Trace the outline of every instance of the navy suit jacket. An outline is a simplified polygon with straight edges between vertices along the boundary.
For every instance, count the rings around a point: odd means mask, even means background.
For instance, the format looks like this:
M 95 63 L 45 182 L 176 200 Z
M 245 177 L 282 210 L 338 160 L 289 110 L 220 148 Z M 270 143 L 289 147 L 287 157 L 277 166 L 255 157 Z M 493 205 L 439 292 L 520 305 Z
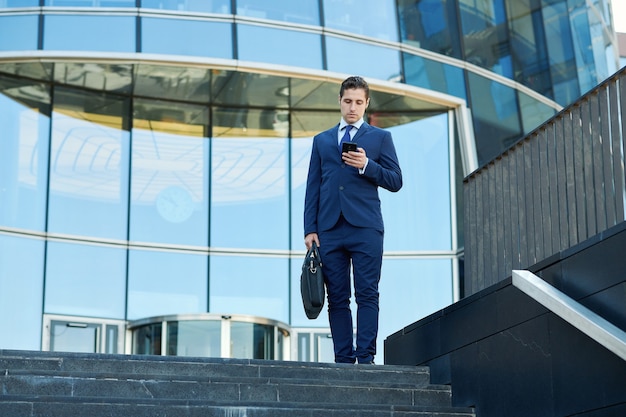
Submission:
M 317 233 L 331 229 L 337 222 L 341 213 L 352 226 L 374 228 L 383 232 L 384 229 L 378 187 L 382 187 L 395 193 L 402 187 L 402 176 L 391 134 L 387 131 L 370 125 L 364 122 L 351 140 L 364 149 L 369 160 L 365 172 L 359 175 L 358 169 L 347 165 L 342 161 L 340 149 L 338 145 L 338 124 L 332 128 L 319 134 L 314 137 L 307 181 L 304 214 L 304 228 L 305 236 L 310 233 Z

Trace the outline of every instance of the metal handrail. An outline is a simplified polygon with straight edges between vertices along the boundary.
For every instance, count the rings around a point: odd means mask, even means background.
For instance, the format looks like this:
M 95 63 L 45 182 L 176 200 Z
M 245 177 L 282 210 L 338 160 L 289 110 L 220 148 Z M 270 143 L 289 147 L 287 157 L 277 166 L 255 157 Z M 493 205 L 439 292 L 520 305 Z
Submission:
M 573 299 L 558 290 L 529 271 L 525 270 L 512 270 L 512 277 L 513 285 L 579 330 L 584 333 L 621 358 L 626 361 L 626 332 L 617 327 Z

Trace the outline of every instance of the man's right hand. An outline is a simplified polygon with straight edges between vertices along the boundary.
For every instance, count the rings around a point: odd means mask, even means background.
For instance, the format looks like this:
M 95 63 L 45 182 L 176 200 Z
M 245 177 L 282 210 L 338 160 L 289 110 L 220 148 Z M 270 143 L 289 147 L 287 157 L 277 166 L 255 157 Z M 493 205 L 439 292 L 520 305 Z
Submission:
M 311 247 L 313 242 L 315 242 L 318 247 L 320 246 L 320 242 L 317 233 L 310 233 L 305 236 L 305 238 L 304 242 L 307 249 L 308 251 Z

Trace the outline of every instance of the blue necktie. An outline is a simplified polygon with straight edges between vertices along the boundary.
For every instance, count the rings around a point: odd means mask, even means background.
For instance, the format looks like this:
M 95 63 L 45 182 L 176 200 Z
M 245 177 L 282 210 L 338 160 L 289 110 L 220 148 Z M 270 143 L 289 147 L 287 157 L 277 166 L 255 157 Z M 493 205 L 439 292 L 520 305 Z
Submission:
M 345 132 L 339 144 L 340 150 L 341 148 L 343 143 L 346 142 L 350 142 L 351 140 L 350 136 L 350 132 L 353 127 L 352 125 L 346 125 L 345 130 Z

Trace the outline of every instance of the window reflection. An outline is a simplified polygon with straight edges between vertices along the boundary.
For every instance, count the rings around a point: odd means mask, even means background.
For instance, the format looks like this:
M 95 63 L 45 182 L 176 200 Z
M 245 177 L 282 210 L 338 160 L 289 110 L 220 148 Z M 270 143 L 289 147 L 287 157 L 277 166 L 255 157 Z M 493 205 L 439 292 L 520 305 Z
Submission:
M 383 351 L 384 335 L 389 335 L 453 303 L 452 272 L 452 265 L 453 259 L 411 259 L 397 260 L 385 258 L 383 264 L 380 285 L 380 321 L 378 343 L 379 351 Z M 418 297 L 420 302 L 415 302 Z
M 436 116 L 402 115 L 377 115 L 377 118 L 396 117 L 404 117 L 407 122 L 388 129 L 392 134 L 403 176 L 403 192 L 393 194 L 381 189 L 380 194 L 385 225 L 385 250 L 395 251 L 410 250 L 452 250 L 451 207 L 448 114 L 444 113 Z
M 53 114 L 53 126 L 51 148 L 49 219 L 48 229 L 53 232 L 121 239 L 125 239 L 127 234 L 128 167 L 129 134 L 124 128 L 128 122 L 128 99 L 98 95 L 89 96 L 87 92 L 80 92 L 58 87 L 55 91 L 55 110 Z M 90 103 L 81 108 L 77 103 Z
M 109 16 L 77 14 L 78 15 L 45 15 L 43 48 L 47 50 L 99 51 L 118 52 L 136 52 L 135 35 L 136 18 L 131 16 Z
M 233 54 L 232 41 L 232 27 L 231 23 L 187 20 L 151 18 L 143 17 L 141 23 L 142 39 L 141 51 L 145 53 L 153 53 L 198 56 L 208 56 L 214 58 L 232 58 Z M 216 39 L 220 41 L 211 41 Z
M 414 46 L 422 48 L 438 53 L 459 58 L 461 57 L 460 38 L 458 31 L 457 14 L 456 7 L 459 1 L 455 0 L 398 0 L 398 9 L 402 41 Z
M 203 68 L 168 66 L 159 66 L 144 64 L 139 64 L 135 66 L 134 82 L 134 94 L 145 97 L 202 103 L 208 103 L 210 94 L 210 70 Z
M 318 69 L 322 69 L 322 51 L 320 35 L 292 30 L 284 30 L 259 26 L 238 24 L 238 47 L 239 59 L 246 61 L 254 61 Z M 259 47 L 259 44 L 271 45 L 274 47 Z
M 334 29 L 390 41 L 397 41 L 397 24 L 395 0 L 323 0 L 323 5 L 325 26 Z
M 230 357 L 234 358 L 251 359 L 274 359 L 274 337 L 275 327 L 270 325 L 264 325 L 252 323 L 238 322 L 231 322 L 231 348 Z
M 202 106 L 180 105 L 173 107 L 168 103 L 148 100 L 136 100 L 132 144 L 131 207 L 130 240 L 207 246 L 208 240 L 208 178 L 209 142 L 206 136 L 208 125 L 208 108 Z
M 125 315 L 126 271 L 126 249 L 120 248 L 58 242 L 48 242 L 46 256 L 45 313 L 123 319 Z
M 24 349 L 37 351 L 41 349 L 41 334 L 44 264 L 44 241 L 40 240 L 8 236 L 0 234 L 0 295 L 0 345 L 4 349 Z
M 214 13 L 231 14 L 231 0 L 213 0 L 209 1 L 205 0 L 141 0 L 141 7 L 146 8 L 161 9 L 168 10 L 189 11 Z
M 465 56 L 467 61 L 474 64 L 510 78 L 513 76 L 508 31 L 506 24 L 506 16 L 504 4 L 504 0 L 487 0 L 483 1 L 465 0 L 459 0 L 459 4 Z
M 546 121 L 555 114 L 555 110 L 543 103 L 523 93 L 518 92 L 521 113 L 522 117 L 523 133 L 527 134 Z
M 46 115 L 50 110 L 50 94 L 45 85 L 26 81 L 14 81 L 2 78 L 0 82 L 0 151 L 0 225 L 42 231 L 45 227 L 47 188 L 48 179 L 49 119 Z
M 134 320 L 147 317 L 174 314 L 207 312 L 207 256 L 186 253 L 166 252 L 142 250 L 129 250 L 128 279 L 128 307 L 127 320 Z
M 404 62 L 406 83 L 417 86 L 453 95 L 461 98 L 466 99 L 466 94 L 464 76 L 462 69 L 454 66 L 434 61 L 421 57 L 405 53 L 403 56 Z
M 74 7 L 136 7 L 135 0 L 44 0 L 44 5 L 47 6 Z
M 326 36 L 328 68 L 331 71 L 352 74 L 355 69 L 355 64 L 354 57 L 368 57 L 367 64 L 358 68 L 359 74 L 367 78 L 369 77 L 392 81 L 398 81 L 400 74 L 400 53 L 396 50 L 351 41 L 330 36 Z M 352 51 L 347 55 L 345 51 Z
M 129 94 L 131 90 L 132 76 L 132 64 L 116 64 L 82 63 L 62 62 L 55 64 L 54 78 L 58 83 L 74 86 L 86 88 L 96 91 L 109 91 Z
M 289 278 L 288 259 L 267 257 L 243 256 L 226 256 L 212 255 L 211 260 L 210 295 L 210 311 L 219 313 L 224 312 L 237 312 L 237 314 L 244 314 L 255 315 L 281 321 L 288 322 L 288 288 Z M 249 232 L 244 236 L 250 236 Z
M 492 80 L 469 73 L 469 89 L 472 103 L 473 119 L 479 165 L 483 165 L 500 154 L 521 137 L 521 128 L 519 116 L 516 90 Z M 494 141 L 493 138 L 502 138 Z
M 186 321 L 171 321 L 167 323 L 167 355 L 180 356 L 207 357 L 221 357 L 221 321 L 191 320 Z
M 550 64 L 544 41 L 545 33 L 542 21 L 541 2 L 507 2 L 507 3 L 508 22 L 511 39 L 511 45 L 515 80 L 520 82 L 538 92 L 549 97 L 552 95 L 550 75 Z
M 132 337 L 132 354 L 157 355 L 161 355 L 162 322 L 152 324 L 143 326 L 133 330 Z
M 319 25 L 319 7 L 318 0 L 298 0 L 297 2 L 292 0 L 274 0 L 270 2 L 263 0 L 237 0 L 237 14 L 257 18 L 284 21 L 301 24 L 315 25 Z
M 568 6 L 566 1 L 554 1 L 549 4 L 545 4 L 542 10 L 548 54 L 551 64 L 552 86 L 554 94 L 553 99 L 563 105 L 573 102 L 580 94 L 577 76 L 577 68 L 571 30 L 569 26 L 567 10 Z
M 288 249 L 288 159 L 288 141 L 284 139 L 268 139 L 244 137 L 240 138 L 216 138 L 212 140 L 212 176 L 211 199 L 212 203 L 211 220 L 211 246 L 241 248 Z
M 0 16 L 0 51 L 11 51 L 36 50 L 38 45 L 38 33 L 39 17 L 35 15 L 14 16 Z M 0 2 L 0 10 L 1 6 L 2 2 Z

